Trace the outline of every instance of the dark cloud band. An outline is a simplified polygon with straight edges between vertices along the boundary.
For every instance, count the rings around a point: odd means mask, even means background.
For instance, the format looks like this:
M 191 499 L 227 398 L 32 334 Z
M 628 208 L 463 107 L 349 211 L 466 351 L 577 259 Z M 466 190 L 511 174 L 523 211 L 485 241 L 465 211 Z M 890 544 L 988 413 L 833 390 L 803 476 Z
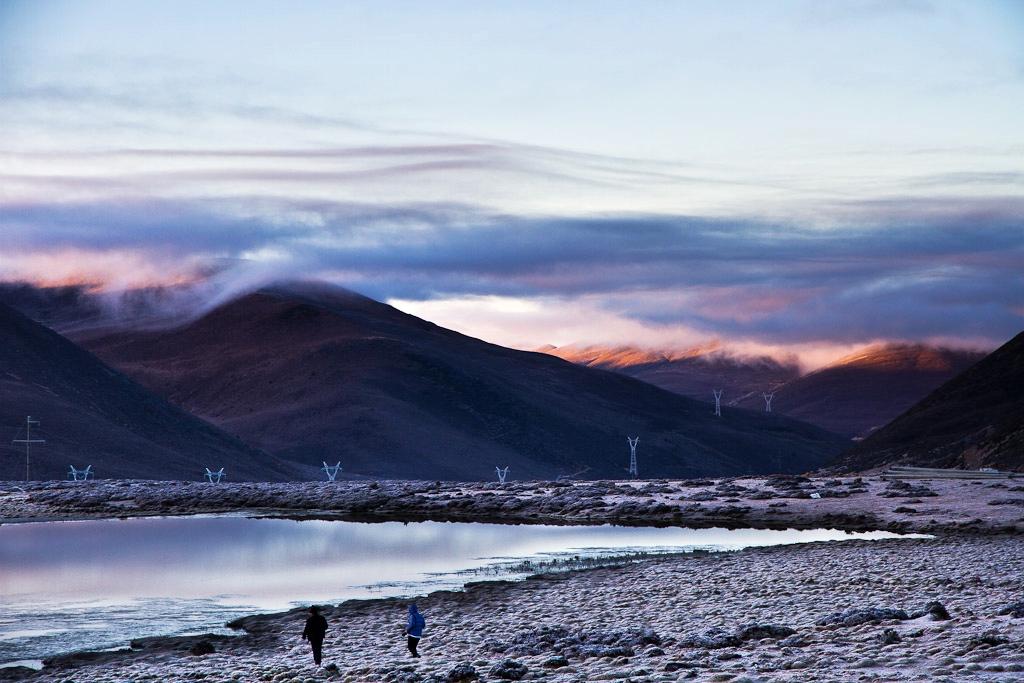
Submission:
M 0 217 L 3 250 L 13 254 L 66 249 L 100 252 L 124 250 L 147 254 L 150 259 L 237 259 L 261 253 L 274 253 L 268 268 L 277 277 L 343 273 L 344 283 L 377 298 L 422 299 L 470 295 L 607 299 L 607 308 L 653 325 L 684 324 L 712 335 L 785 343 L 868 341 L 881 338 L 967 337 L 1001 341 L 1020 331 L 1024 317 L 1024 202 L 1013 199 L 958 202 L 955 212 L 947 205 L 896 202 L 866 207 L 861 221 L 830 228 L 685 216 L 639 215 L 585 218 L 522 217 L 489 214 L 466 204 L 416 204 L 396 206 L 320 201 L 275 201 L 252 197 L 227 200 L 161 200 L 6 206 Z

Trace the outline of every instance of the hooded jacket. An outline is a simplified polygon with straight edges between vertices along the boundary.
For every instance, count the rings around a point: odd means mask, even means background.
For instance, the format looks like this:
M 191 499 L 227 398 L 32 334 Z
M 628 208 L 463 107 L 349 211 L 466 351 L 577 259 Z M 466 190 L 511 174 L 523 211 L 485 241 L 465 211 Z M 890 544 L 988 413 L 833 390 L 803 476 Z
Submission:
M 409 607 L 409 618 L 406 630 L 407 635 L 418 638 L 422 636 L 422 632 L 425 625 L 425 619 L 418 611 L 417 604 L 411 604 Z

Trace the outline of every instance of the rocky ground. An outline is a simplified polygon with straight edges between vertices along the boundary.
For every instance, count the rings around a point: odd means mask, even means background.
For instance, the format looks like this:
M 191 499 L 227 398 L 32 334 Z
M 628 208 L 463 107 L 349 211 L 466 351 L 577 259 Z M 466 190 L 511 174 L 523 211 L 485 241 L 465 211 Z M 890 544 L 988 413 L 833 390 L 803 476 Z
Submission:
M 646 560 L 625 566 L 534 577 L 522 582 L 477 583 L 459 591 L 433 593 L 417 601 L 428 622 L 419 660 L 409 659 L 401 632 L 407 604 L 396 600 L 350 601 L 323 609 L 331 625 L 323 669 L 314 667 L 307 646 L 300 638 L 304 611 L 248 617 L 234 624 L 238 636 L 147 639 L 122 652 L 74 654 L 49 660 L 43 670 L 0 669 L 0 678 L 61 682 L 168 681 L 381 681 L 385 683 L 454 683 L 471 680 L 540 680 L 552 683 L 611 680 L 650 681 L 1024 681 L 1024 536 L 1019 535 L 1024 498 L 1015 482 L 916 481 L 903 484 L 870 479 L 819 480 L 788 477 L 699 482 L 669 482 L 475 485 L 411 482 L 271 485 L 111 482 L 0 486 L 2 521 L 122 515 L 225 512 L 367 519 L 438 519 L 596 523 L 873 528 L 934 532 L 935 538 L 810 544 Z
M 509 523 L 658 525 L 699 527 L 798 528 L 834 528 L 855 531 L 879 529 L 906 532 L 941 533 L 965 531 L 975 533 L 1024 533 L 1024 478 L 990 481 L 936 480 L 918 481 L 883 480 L 877 477 L 819 478 L 776 476 L 719 480 L 471 483 L 410 481 L 270 483 L 223 483 L 123 481 L 0 483 L 0 523 L 127 516 L 243 513 L 248 515 L 375 521 L 471 521 Z

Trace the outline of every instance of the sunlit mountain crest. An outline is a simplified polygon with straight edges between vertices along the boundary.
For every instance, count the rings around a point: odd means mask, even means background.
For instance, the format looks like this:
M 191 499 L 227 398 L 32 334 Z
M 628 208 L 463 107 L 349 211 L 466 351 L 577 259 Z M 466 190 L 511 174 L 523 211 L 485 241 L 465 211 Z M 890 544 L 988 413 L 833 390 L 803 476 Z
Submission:
M 642 365 L 671 362 L 705 356 L 725 348 L 721 342 L 715 340 L 706 344 L 678 350 L 671 350 L 644 348 L 633 345 L 622 345 L 610 347 L 596 345 L 572 344 L 557 347 L 551 346 L 543 347 L 538 350 L 581 365 L 595 366 L 615 370 Z
M 882 370 L 892 370 L 897 369 L 936 372 L 947 372 L 955 370 L 955 364 L 951 358 L 951 354 L 960 353 L 948 349 L 928 346 L 923 344 L 905 344 L 890 343 L 869 346 L 855 353 L 839 359 L 823 369 L 845 366 L 854 366 Z M 980 354 L 971 354 L 980 358 Z

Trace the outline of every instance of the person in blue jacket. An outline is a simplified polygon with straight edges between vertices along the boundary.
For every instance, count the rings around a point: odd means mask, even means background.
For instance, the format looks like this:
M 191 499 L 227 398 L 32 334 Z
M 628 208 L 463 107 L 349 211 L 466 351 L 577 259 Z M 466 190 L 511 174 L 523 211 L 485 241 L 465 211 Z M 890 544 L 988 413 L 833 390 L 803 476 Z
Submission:
M 417 648 L 420 639 L 425 625 L 425 618 L 419 613 L 417 605 L 414 603 L 408 607 L 409 615 L 408 623 L 405 629 L 405 633 L 408 637 L 408 648 L 413 658 L 418 657 Z

